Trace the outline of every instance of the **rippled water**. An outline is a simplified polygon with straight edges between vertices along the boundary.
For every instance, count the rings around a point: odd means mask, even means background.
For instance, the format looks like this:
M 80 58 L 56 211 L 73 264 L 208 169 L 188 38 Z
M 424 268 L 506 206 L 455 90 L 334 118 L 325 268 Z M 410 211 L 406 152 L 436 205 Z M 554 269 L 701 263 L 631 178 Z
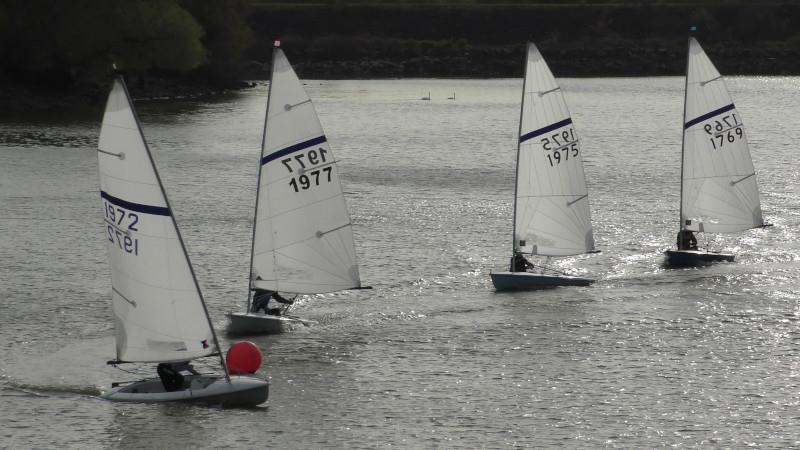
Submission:
M 304 298 L 294 312 L 321 324 L 282 335 L 253 338 L 266 354 L 260 375 L 271 379 L 271 394 L 267 407 L 229 411 L 196 406 L 111 404 L 96 397 L 113 381 L 136 378 L 104 365 L 113 355 L 109 273 L 104 246 L 95 147 L 101 117 L 36 123 L 0 123 L 0 403 L 0 448 L 238 448 L 395 447 L 405 448 L 730 446 L 790 447 L 800 445 L 800 350 L 798 167 L 793 157 L 800 134 L 797 77 L 734 77 L 727 82 L 748 130 L 761 188 L 764 216 L 774 227 L 714 237 L 707 245 L 737 252 L 737 262 L 699 269 L 669 270 L 662 267 L 662 251 L 673 243 L 677 225 L 683 78 L 561 79 L 581 139 L 599 255 L 559 259 L 556 264 L 599 279 L 592 287 L 505 294 L 493 292 L 488 272 L 504 268 L 510 251 L 513 169 L 521 80 L 312 81 L 307 84 L 340 165 L 354 223 L 363 281 L 376 289 Z M 224 331 L 226 311 L 242 309 L 245 299 L 255 181 L 266 91 L 262 84 L 255 89 L 206 101 L 140 102 L 136 104 L 217 328 Z M 431 91 L 432 101 L 417 100 Z

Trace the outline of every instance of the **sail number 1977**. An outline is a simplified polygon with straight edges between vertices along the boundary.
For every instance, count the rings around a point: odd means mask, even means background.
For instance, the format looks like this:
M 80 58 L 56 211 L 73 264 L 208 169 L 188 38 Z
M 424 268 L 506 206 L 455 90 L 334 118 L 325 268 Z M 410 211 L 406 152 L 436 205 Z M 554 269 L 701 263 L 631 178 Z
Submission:
M 312 149 L 307 152 L 295 154 L 294 156 L 280 160 L 291 174 L 299 173 L 289 180 L 289 184 L 297 193 L 301 190 L 306 190 L 314 186 L 318 186 L 323 182 L 331 182 L 332 167 L 329 165 L 320 169 L 311 170 L 316 166 L 327 163 L 327 150 L 321 147 L 318 149 Z

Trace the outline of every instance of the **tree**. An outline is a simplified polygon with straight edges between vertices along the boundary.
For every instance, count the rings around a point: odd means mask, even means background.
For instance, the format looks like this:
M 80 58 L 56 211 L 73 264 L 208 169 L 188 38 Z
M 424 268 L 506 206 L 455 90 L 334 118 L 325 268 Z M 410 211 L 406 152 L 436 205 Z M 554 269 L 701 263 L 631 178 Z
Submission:
M 192 16 L 174 0 L 74 0 L 69 2 L 56 0 L 0 0 L 0 19 L 5 11 L 5 22 L 0 21 L 0 35 L 5 43 L 0 50 L 0 68 L 19 73 L 45 73 L 52 72 L 66 74 L 78 73 L 90 76 L 101 71 L 105 74 L 113 61 L 125 69 L 144 70 L 154 68 L 185 70 L 196 68 L 205 61 L 205 51 L 201 42 L 202 29 Z
M 193 15 L 202 27 L 204 31 L 203 43 L 207 51 L 208 58 L 205 68 L 208 73 L 216 78 L 237 78 L 237 69 L 242 61 L 243 54 L 252 41 L 252 32 L 247 22 L 248 2 L 244 0 L 180 0 L 180 4 Z

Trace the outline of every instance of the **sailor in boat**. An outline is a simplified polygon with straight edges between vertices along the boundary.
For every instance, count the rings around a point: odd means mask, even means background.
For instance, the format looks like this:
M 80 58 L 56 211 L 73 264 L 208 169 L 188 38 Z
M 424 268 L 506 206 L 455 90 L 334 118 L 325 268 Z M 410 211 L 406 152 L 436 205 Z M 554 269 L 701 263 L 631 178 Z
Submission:
M 679 232 L 677 239 L 677 246 L 679 250 L 698 250 L 697 240 L 693 232 L 687 229 L 684 229 Z
M 533 269 L 534 265 L 523 256 L 521 252 L 515 251 L 513 256 L 511 260 L 510 272 L 525 272 L 529 269 Z
M 167 363 L 160 363 L 157 367 L 157 373 L 166 391 L 171 392 L 182 389 L 184 384 L 184 375 L 180 372 L 188 372 L 194 375 L 199 375 L 188 361 L 183 362 Z
M 293 300 L 286 299 L 277 292 L 263 289 L 255 289 L 251 311 L 255 313 L 263 310 L 265 314 L 271 315 L 280 316 L 284 310 L 293 304 Z

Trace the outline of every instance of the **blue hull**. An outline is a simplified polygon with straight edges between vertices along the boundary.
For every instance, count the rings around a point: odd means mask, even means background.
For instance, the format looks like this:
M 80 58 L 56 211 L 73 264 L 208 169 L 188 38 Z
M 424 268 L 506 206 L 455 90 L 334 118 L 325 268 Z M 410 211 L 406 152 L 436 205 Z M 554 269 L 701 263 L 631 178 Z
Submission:
M 665 250 L 666 258 L 666 264 L 673 267 L 687 267 L 708 265 L 718 262 L 733 262 L 735 257 L 733 254 L 728 254 L 694 250 Z
M 497 290 L 530 290 L 550 288 L 562 286 L 587 286 L 594 283 L 595 279 L 563 275 L 556 275 L 540 274 L 525 272 L 498 272 L 490 274 L 493 284 Z

